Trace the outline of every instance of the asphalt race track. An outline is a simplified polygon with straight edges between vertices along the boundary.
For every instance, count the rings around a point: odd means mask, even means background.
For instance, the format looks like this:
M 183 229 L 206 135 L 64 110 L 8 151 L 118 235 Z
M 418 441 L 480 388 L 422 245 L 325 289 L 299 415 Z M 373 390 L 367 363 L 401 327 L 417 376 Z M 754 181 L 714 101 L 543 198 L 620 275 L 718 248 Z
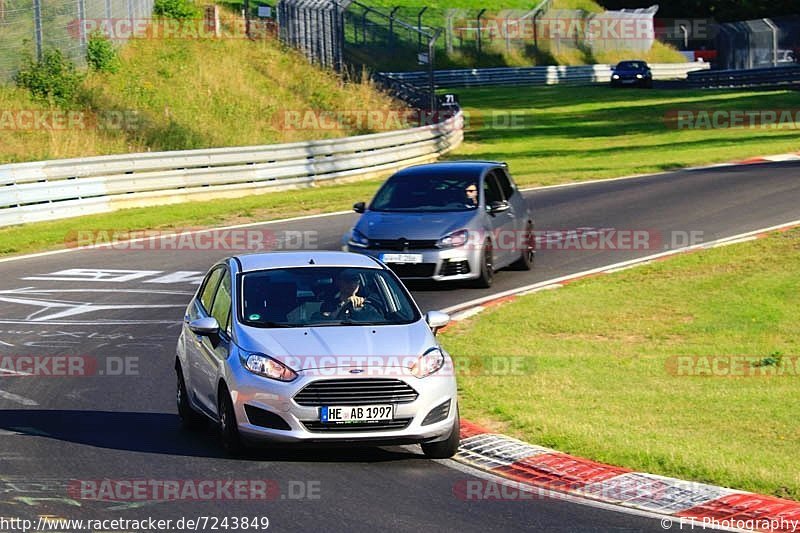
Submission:
M 273 449 L 240 461 L 224 458 L 212 429 L 196 432 L 181 430 L 174 406 L 174 351 L 181 315 L 202 273 L 227 251 L 98 249 L 3 262 L 0 283 L 0 354 L 22 356 L 70 355 L 84 357 L 92 375 L 71 377 L 0 375 L 0 516 L 37 519 L 41 515 L 84 519 L 126 518 L 269 517 L 271 530 L 390 531 L 663 531 L 658 520 L 555 499 L 536 498 L 523 501 L 465 501 L 454 495 L 454 487 L 471 476 L 442 462 L 427 461 L 417 449 L 401 447 L 370 449 Z M 527 192 L 539 230 L 569 230 L 578 228 L 646 230 L 654 237 L 648 249 L 540 250 L 533 272 L 499 272 L 491 291 L 428 285 L 411 287 L 423 310 L 438 309 L 492 293 L 689 244 L 687 234 L 706 241 L 800 219 L 800 165 L 777 163 L 685 171 L 665 175 Z M 75 490 L 81 480 L 270 480 L 270 501 L 234 498 L 161 502 L 145 497 L 115 501 L 109 498 L 91 499 Z M 357 217 L 353 213 L 249 228 L 281 235 L 287 230 L 314 237 L 313 246 L 338 250 L 341 236 Z

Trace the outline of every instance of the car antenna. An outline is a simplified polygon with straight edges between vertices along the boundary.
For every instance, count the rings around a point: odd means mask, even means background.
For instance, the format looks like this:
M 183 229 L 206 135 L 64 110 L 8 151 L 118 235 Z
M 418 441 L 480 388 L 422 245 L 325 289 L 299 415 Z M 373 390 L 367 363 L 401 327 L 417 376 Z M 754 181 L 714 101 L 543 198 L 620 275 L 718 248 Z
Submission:
M 316 264 L 313 258 L 311 258 L 308 263 L 310 265 L 314 265 Z

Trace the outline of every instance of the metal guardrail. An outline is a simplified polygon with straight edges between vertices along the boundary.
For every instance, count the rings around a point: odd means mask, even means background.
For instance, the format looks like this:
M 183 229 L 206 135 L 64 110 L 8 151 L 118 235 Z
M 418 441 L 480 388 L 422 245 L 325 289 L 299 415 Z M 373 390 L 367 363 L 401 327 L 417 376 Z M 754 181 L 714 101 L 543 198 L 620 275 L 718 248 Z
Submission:
M 541 85 L 610 83 L 612 65 L 589 65 L 587 66 L 552 66 L 534 67 L 440 70 L 435 72 L 435 83 L 438 88 L 474 87 L 498 85 Z M 689 72 L 710 69 L 710 64 L 695 62 L 693 63 L 659 64 L 650 64 L 655 80 L 686 79 Z M 417 86 L 422 86 L 427 83 L 427 72 L 418 72 L 398 72 L 382 73 L 386 77 Z
M 430 161 L 459 145 L 463 139 L 463 117 L 460 111 L 441 123 L 404 130 L 329 140 L 276 145 L 121 155 L 0 165 L 0 226 L 71 217 L 112 211 L 122 208 L 182 202 L 189 200 L 241 196 L 257 192 L 312 185 L 316 182 L 340 178 L 367 177 L 392 171 L 408 165 Z
M 692 87 L 707 88 L 743 88 L 756 87 L 760 88 L 783 87 L 800 87 L 800 65 L 793 66 L 765 68 L 744 70 L 727 70 L 690 73 L 688 77 L 688 85 Z

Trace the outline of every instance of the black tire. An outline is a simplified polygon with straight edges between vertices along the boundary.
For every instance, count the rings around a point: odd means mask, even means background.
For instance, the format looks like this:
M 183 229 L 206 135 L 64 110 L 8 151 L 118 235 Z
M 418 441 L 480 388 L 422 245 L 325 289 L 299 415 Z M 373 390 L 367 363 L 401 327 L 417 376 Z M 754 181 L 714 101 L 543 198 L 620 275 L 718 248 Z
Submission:
M 447 459 L 453 457 L 458 451 L 460 443 L 460 418 L 457 407 L 457 411 L 454 425 L 447 439 L 442 441 L 421 444 L 422 450 L 426 457 L 433 459 Z
M 533 268 L 535 256 L 535 237 L 533 229 L 533 225 L 529 222 L 526 227 L 525 233 L 526 233 L 524 242 L 527 247 L 522 250 L 520 258 L 516 262 L 512 264 L 512 268 L 516 270 L 527 271 L 531 270 Z
M 206 417 L 192 408 L 188 397 L 188 393 L 180 364 L 176 364 L 177 385 L 176 388 L 176 401 L 179 416 L 184 427 L 191 429 L 195 429 L 203 427 L 206 423 Z
M 491 243 L 487 240 L 484 244 L 483 251 L 481 257 L 481 268 L 479 277 L 473 281 L 473 286 L 477 288 L 490 288 L 492 284 L 494 275 L 493 253 Z
M 230 457 L 239 457 L 244 453 L 245 449 L 238 430 L 233 404 L 228 391 L 223 385 L 219 392 L 219 427 L 221 443 L 223 448 Z

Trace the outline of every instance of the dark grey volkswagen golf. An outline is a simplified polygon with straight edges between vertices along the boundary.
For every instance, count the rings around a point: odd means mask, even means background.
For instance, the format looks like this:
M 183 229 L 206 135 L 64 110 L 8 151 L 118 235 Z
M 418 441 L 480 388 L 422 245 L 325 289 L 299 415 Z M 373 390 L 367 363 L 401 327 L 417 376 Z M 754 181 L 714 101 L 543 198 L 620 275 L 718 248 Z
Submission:
M 462 161 L 428 164 L 410 167 L 396 173 L 385 182 L 368 206 L 362 201 L 354 205 L 354 210 L 362 215 L 356 224 L 343 238 L 343 248 L 348 251 L 365 254 L 378 258 L 404 279 L 430 279 L 438 281 L 470 280 L 478 287 L 490 287 L 495 271 L 512 265 L 525 271 L 532 267 L 534 256 L 534 222 L 531 210 L 510 175 L 506 164 L 499 162 L 475 161 Z

